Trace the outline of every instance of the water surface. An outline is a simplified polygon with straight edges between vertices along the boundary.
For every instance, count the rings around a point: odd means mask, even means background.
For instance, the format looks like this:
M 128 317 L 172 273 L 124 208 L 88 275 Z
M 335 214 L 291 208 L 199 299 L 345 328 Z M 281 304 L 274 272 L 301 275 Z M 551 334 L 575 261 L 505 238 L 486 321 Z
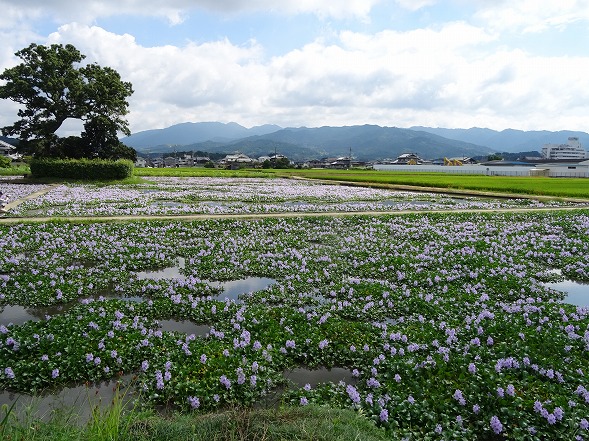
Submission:
M 336 367 L 330 369 L 323 367 L 318 369 L 297 368 L 284 372 L 284 377 L 289 380 L 302 387 L 308 384 L 312 387 L 314 387 L 321 383 L 329 383 L 327 382 L 338 383 L 342 381 L 348 384 L 356 384 L 356 379 L 348 369 Z
M 554 282 L 546 283 L 545 286 L 566 293 L 566 298 L 562 301 L 578 306 L 582 306 L 589 307 L 589 283 L 578 282 L 576 281 L 566 280 L 559 282 Z

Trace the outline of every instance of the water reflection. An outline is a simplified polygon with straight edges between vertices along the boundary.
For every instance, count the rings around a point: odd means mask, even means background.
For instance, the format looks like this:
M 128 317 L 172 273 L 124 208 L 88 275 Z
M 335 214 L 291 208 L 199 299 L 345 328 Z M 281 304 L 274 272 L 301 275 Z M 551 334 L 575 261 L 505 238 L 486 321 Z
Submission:
M 577 282 L 578 281 L 564 280 L 566 281 L 546 283 L 545 286 L 549 287 L 549 288 L 564 292 L 567 294 L 564 300 L 564 302 L 578 306 L 589 306 L 589 283 Z
M 164 269 L 149 271 L 141 271 L 136 273 L 137 278 L 140 280 L 164 280 L 181 279 L 185 279 L 185 276 L 181 272 L 185 267 L 185 257 L 178 257 L 178 263 L 176 266 L 164 268 Z
M 311 387 L 315 387 L 317 384 L 330 382 L 335 383 L 342 381 L 348 384 L 356 384 L 356 378 L 353 376 L 351 371 L 347 369 L 336 367 L 330 369 L 323 367 L 321 368 L 312 370 L 307 368 L 297 368 L 284 372 L 284 377 L 299 386 L 302 387 L 309 383 Z
M 38 321 L 45 320 L 47 316 L 51 316 L 64 313 L 73 307 L 73 304 L 62 305 L 64 304 L 45 307 L 28 307 L 28 308 L 18 305 L 7 305 L 0 308 L 0 325 L 6 326 L 10 324 L 17 325 L 21 325 L 28 321 Z
M 214 287 L 220 287 L 223 291 L 217 296 L 220 298 L 226 298 L 230 300 L 238 301 L 240 295 L 265 289 L 276 283 L 275 279 L 260 277 L 250 277 L 245 279 L 232 281 L 220 282 L 207 282 Z

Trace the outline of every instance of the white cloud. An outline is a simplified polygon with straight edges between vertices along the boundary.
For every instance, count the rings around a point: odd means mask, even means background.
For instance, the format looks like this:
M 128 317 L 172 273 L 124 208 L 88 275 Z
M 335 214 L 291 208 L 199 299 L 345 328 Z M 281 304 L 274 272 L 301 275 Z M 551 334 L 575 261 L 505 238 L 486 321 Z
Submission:
M 439 0 L 395 0 L 396 3 L 403 8 L 412 11 L 416 11 L 425 7 L 430 6 L 436 4 Z
M 244 46 L 238 46 L 226 39 L 198 43 L 190 42 L 182 46 L 141 46 L 132 35 L 113 33 L 96 26 L 72 23 L 62 26 L 47 39 L 47 43 L 72 43 L 93 62 L 116 69 L 125 81 L 131 81 L 135 92 L 131 98 L 129 120 L 133 132 L 189 121 L 234 121 L 248 126 L 273 122 L 284 126 L 311 126 L 367 123 L 394 126 L 428 125 L 451 127 L 481 126 L 495 128 L 587 130 L 584 115 L 589 114 L 589 57 L 544 57 L 505 47 L 497 51 L 498 35 L 463 22 L 453 22 L 436 28 L 420 29 L 403 32 L 390 30 L 372 34 L 343 31 L 327 42 L 320 39 L 268 60 L 264 56 L 264 49 L 255 40 Z M 0 127 L 14 121 L 13 105 L 0 102 Z M 16 62 L 3 54 L 1 60 L 5 67 Z
M 589 21 L 589 0 L 524 0 L 494 1 L 478 0 L 481 5 L 475 17 L 485 23 L 487 27 L 497 30 L 510 30 L 527 33 L 535 33 L 554 28 L 561 29 L 579 21 Z

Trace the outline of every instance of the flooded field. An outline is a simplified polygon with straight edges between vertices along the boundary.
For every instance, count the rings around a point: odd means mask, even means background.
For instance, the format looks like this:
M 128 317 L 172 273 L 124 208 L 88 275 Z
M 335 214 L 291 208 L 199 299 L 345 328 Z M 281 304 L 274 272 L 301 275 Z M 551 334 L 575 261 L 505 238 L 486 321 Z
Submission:
M 71 403 L 96 389 L 105 401 L 120 375 L 138 392 L 143 405 L 203 413 L 227 406 L 282 402 L 300 405 L 315 404 L 354 408 L 386 428 L 388 415 L 399 415 L 397 433 L 431 436 L 440 424 L 459 439 L 475 439 L 475 434 L 488 433 L 489 421 L 495 416 L 516 439 L 529 439 L 530 427 L 553 439 L 574 439 L 588 414 L 587 359 L 589 348 L 589 313 L 585 283 L 589 283 L 589 214 L 587 210 L 526 213 L 416 213 L 395 215 L 301 218 L 170 220 L 18 223 L 0 226 L 0 380 L 4 404 L 34 395 L 44 410 L 58 402 Z

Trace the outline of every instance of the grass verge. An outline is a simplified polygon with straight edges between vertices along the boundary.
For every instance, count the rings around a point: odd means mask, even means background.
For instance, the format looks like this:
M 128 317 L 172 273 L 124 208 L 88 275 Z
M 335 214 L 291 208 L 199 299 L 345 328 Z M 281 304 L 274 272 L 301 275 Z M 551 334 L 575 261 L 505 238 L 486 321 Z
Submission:
M 142 412 L 135 409 L 125 411 L 124 401 L 120 399 L 114 401 L 108 409 L 94 413 L 86 426 L 72 425 L 72 415 L 66 411 L 54 412 L 49 422 L 33 418 L 29 415 L 18 417 L 12 413 L 12 408 L 4 407 L 0 416 L 4 418 L 0 426 L 1 439 L 8 441 L 18 440 L 37 441 L 87 440 L 92 441 L 184 441 L 193 440 L 222 441 L 276 441 L 280 440 L 305 441 L 350 441 L 354 440 L 377 441 L 390 439 L 390 435 L 363 416 L 349 410 L 310 405 L 303 407 L 284 407 L 273 409 L 236 408 L 208 414 L 187 414 L 175 413 L 166 417 L 150 412 Z

